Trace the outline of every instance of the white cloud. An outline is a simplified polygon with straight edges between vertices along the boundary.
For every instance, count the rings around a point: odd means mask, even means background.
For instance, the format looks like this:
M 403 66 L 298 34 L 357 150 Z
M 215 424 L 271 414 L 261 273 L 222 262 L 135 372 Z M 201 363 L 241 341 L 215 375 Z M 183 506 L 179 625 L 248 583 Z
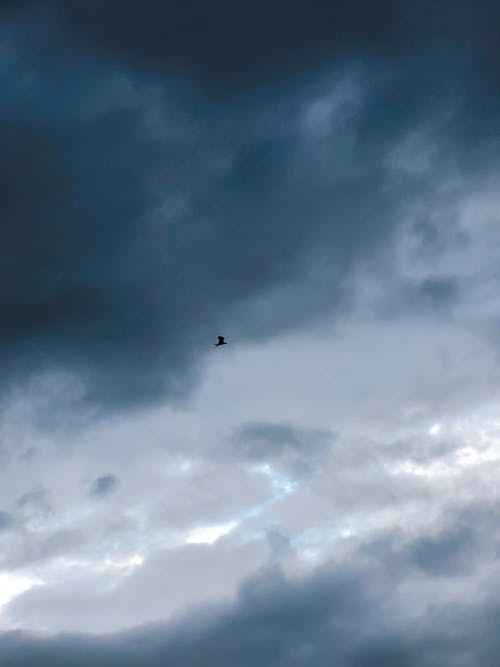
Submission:
M 45 582 L 35 577 L 27 575 L 23 575 L 13 572 L 0 572 L 0 625 L 2 622 L 2 608 L 4 607 L 18 596 L 36 586 L 42 586 Z
M 220 525 L 208 526 L 200 526 L 191 530 L 186 537 L 185 544 L 212 544 L 221 537 L 230 533 L 234 529 L 237 524 L 235 521 Z

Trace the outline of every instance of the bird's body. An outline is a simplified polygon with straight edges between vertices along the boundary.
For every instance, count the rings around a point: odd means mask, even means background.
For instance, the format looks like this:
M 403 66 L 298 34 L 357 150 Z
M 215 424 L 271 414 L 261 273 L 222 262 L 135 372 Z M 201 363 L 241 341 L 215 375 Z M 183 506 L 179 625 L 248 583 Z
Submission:
M 222 336 L 218 336 L 217 338 L 218 342 L 215 344 L 213 345 L 217 347 L 218 346 L 228 344 L 224 341 L 224 337 Z

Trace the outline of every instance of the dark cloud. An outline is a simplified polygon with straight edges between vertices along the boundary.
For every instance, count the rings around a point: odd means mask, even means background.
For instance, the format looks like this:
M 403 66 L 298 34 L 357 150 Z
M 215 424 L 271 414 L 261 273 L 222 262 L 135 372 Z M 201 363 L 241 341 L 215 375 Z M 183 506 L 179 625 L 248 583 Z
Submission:
M 35 127 L 4 119 L 5 150 L 2 155 L 2 216 L 8 223 L 4 229 L 2 299 L 4 315 L 2 354 L 5 379 L 21 379 L 28 373 L 63 368 L 78 373 L 87 388 L 87 398 L 101 405 L 152 400 L 166 392 L 179 393 L 185 385 L 186 371 L 204 342 L 207 348 L 221 322 L 227 320 L 232 305 L 298 275 L 302 253 L 319 241 L 303 221 L 312 216 L 316 233 L 338 246 L 340 272 L 348 270 L 354 256 L 375 240 L 364 223 L 363 205 L 353 204 L 349 226 L 329 226 L 330 206 L 345 209 L 349 204 L 341 190 L 319 193 L 313 180 L 304 183 L 301 195 L 292 195 L 288 161 L 293 160 L 295 139 L 257 140 L 257 145 L 241 146 L 240 131 L 211 150 L 233 152 L 235 168 L 210 186 L 210 191 L 195 196 L 172 172 L 181 155 L 175 145 L 141 137 L 141 121 L 134 112 L 117 112 L 58 131 L 45 127 L 49 118 L 39 119 Z M 167 210 L 159 222 L 154 221 L 154 209 L 160 203 L 149 187 L 165 173 L 165 195 L 186 197 L 188 210 L 180 215 Z M 190 170 L 197 160 L 205 160 L 210 171 L 209 144 L 197 155 L 185 155 Z M 268 335 L 288 322 L 277 319 L 264 325 Z M 301 303 L 291 318 L 302 320 Z M 354 180 L 371 178 L 360 173 Z M 203 133 L 197 140 L 208 142 Z
M 362 547 L 364 554 L 401 572 L 412 570 L 419 570 L 427 577 L 459 580 L 473 575 L 488 563 L 492 563 L 496 560 L 498 547 L 500 543 L 500 532 L 498 528 L 498 511 L 493 503 L 487 501 L 463 505 L 459 505 L 440 516 L 433 526 L 428 527 L 424 534 L 411 537 L 411 531 L 394 530 Z
M 469 574 L 475 571 L 479 565 L 496 558 L 496 551 L 500 542 L 500 533 L 498 529 L 498 512 L 494 506 L 479 503 L 463 508 L 457 508 L 451 512 L 451 516 L 445 524 L 439 526 L 439 530 L 432 534 L 418 538 L 409 545 L 406 551 L 409 558 L 420 568 L 431 576 L 444 577 L 455 577 Z
M 473 542 L 471 538 L 472 529 L 453 533 L 444 533 L 431 538 L 423 538 L 412 544 L 411 553 L 418 566 L 427 572 L 437 575 L 450 576 L 467 569 L 473 565 Z
M 109 474 L 98 477 L 93 483 L 90 491 L 91 495 L 102 497 L 109 495 L 116 487 L 118 484 L 118 479 L 115 475 Z
M 179 3 L 174 8 L 158 2 L 69 2 L 4 3 L 6 45 L 1 80 L 4 94 L 0 108 L 0 215 L 5 222 L 0 253 L 0 304 L 3 314 L 0 354 L 3 392 L 39 372 L 69 371 L 82 382 L 77 399 L 108 409 L 186 395 L 194 380 L 198 361 L 220 331 L 234 340 L 261 340 L 327 313 L 344 313 L 351 301 L 350 284 L 361 267 L 387 266 L 395 236 L 401 231 L 401 217 L 412 201 L 428 198 L 437 185 L 438 170 L 454 159 L 461 169 L 481 170 L 498 102 L 478 73 L 479 42 L 489 39 L 490 27 L 482 9 L 471 13 L 463 3 L 429 4 L 427 13 L 414 3 L 368 1 L 338 7 L 325 2 Z M 436 144 L 437 159 L 422 175 L 402 177 L 389 163 L 393 151 L 417 126 L 439 124 L 446 110 L 448 121 Z M 399 293 L 399 299 L 431 310 L 454 306 L 457 288 L 452 278 L 428 279 Z M 358 92 L 357 102 L 343 98 L 340 83 L 348 79 Z M 243 95 L 221 95 L 221 85 L 246 88 Z M 315 99 L 321 106 L 319 118 L 305 112 Z M 440 43 L 430 64 L 428 46 Z M 463 57 L 449 64 L 459 44 Z M 193 80 L 209 85 L 211 92 L 193 85 Z M 332 90 L 338 98 L 328 111 Z M 266 80 L 264 89 L 248 85 Z M 399 54 L 397 64 L 385 56 Z
M 199 80 L 221 87 L 237 87 L 261 81 L 270 81 L 318 66 L 335 57 L 345 57 L 358 52 L 367 57 L 403 56 L 423 48 L 434 48 L 451 43 L 461 47 L 482 49 L 485 58 L 498 53 L 494 25 L 499 16 L 497 3 L 491 0 L 473 8 L 466 0 L 437 2 L 408 2 L 364 0 L 331 4 L 316 0 L 281 0 L 234 3 L 227 0 L 216 0 L 208 5 L 201 0 L 191 0 L 167 6 L 158 0 L 148 0 L 139 6 L 134 2 L 78 0 L 68 3 L 61 0 L 26 0 L 19 2 L 4 0 L 0 8 L 10 13 L 32 11 L 52 16 L 68 43 L 75 39 L 88 48 L 145 67 L 191 75 Z
M 0 6 L 11 13 L 15 10 L 45 12 L 57 21 L 60 33 L 68 39 L 78 39 L 82 45 L 136 64 L 161 70 L 177 71 L 220 86 L 240 86 L 245 83 L 271 79 L 280 75 L 294 73 L 305 65 L 318 64 L 328 55 L 358 48 L 388 51 L 407 48 L 415 30 L 411 22 L 413 8 L 391 0 L 382 5 L 371 0 L 335 6 L 317 0 L 307 3 L 302 0 L 266 3 L 262 0 L 240 3 L 218 0 L 207 6 L 202 0 L 191 0 L 171 6 L 155 0 L 146 2 L 140 7 L 134 2 L 117 2 L 75 1 L 69 4 L 57 0 L 49 1 L 26 0 L 20 3 L 4 2 Z
M 9 513 L 4 511 L 0 511 L 0 531 L 3 531 L 9 528 L 12 522 L 12 518 L 10 514 Z

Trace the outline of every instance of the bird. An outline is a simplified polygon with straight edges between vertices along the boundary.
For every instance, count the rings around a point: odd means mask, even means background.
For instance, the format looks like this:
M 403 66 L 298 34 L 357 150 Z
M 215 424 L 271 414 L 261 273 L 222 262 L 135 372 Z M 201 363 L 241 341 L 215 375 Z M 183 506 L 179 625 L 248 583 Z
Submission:
M 228 344 L 224 341 L 224 337 L 222 336 L 217 336 L 218 342 L 212 345 L 217 346 Z

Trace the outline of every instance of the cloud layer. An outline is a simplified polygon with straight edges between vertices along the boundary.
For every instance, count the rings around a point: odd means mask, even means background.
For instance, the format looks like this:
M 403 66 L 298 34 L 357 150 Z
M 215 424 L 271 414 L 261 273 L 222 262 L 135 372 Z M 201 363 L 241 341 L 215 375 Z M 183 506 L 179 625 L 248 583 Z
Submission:
M 2 255 L 3 385 L 6 390 L 36 373 L 67 371 L 80 382 L 76 396 L 101 407 L 135 404 L 188 392 L 201 356 L 220 329 L 241 340 L 266 338 L 352 304 L 352 279 L 380 261 L 390 271 L 394 244 L 420 201 L 436 205 L 471 178 L 486 177 L 498 152 L 494 124 L 497 103 L 491 96 L 491 70 L 483 57 L 491 36 L 487 7 L 467 17 L 466 4 L 444 5 L 428 18 L 416 19 L 417 7 L 388 2 L 382 9 L 371 2 L 337 10 L 323 3 L 261 4 L 236 8 L 230 3 L 215 3 L 208 21 L 201 4 L 188 2 L 172 11 L 155 2 L 139 9 L 132 3 L 27 3 L 23 7 L 4 3 L 2 86 L 6 92 L 0 110 L 2 141 L 2 217 L 6 222 Z M 399 300 L 426 309 L 455 303 L 460 286 L 451 274 L 401 285 Z M 429 245 L 453 237 L 454 220 L 439 219 L 440 232 L 424 210 L 415 222 Z M 449 49 L 437 48 L 436 32 L 448 24 Z M 211 85 L 237 82 L 239 90 L 228 94 Z
M 319 0 L 138 2 L 123 1 L 0 0 L 0 218 L 3 224 L 0 251 L 0 463 L 0 662 L 13 667 L 37 665 L 237 665 L 338 667 L 493 667 L 498 663 L 498 494 L 499 450 L 498 187 L 500 95 L 497 2 L 324 2 Z M 230 344 L 216 351 L 211 345 L 222 334 Z

